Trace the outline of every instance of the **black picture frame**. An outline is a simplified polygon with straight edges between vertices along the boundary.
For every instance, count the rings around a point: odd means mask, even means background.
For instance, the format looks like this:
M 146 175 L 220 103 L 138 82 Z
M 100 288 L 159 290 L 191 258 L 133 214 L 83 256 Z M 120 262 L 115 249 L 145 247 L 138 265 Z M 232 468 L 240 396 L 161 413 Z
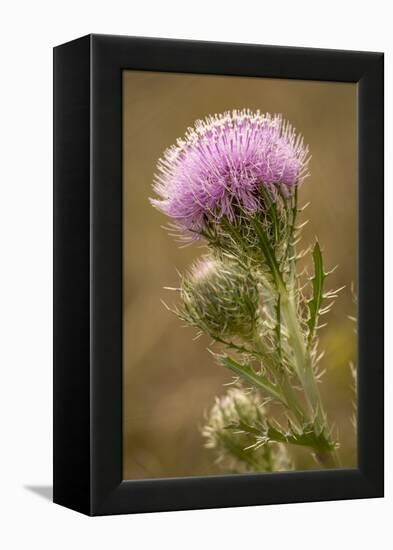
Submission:
M 54 48 L 54 502 L 89 515 L 121 514 L 128 513 L 379 497 L 383 496 L 384 462 L 383 435 L 383 57 L 381 53 L 327 50 L 97 35 L 89 35 Z M 123 69 L 349 82 L 358 84 L 359 269 L 358 382 L 358 468 L 321 471 L 298 471 L 285 473 L 177 478 L 131 481 L 122 479 L 122 73 Z

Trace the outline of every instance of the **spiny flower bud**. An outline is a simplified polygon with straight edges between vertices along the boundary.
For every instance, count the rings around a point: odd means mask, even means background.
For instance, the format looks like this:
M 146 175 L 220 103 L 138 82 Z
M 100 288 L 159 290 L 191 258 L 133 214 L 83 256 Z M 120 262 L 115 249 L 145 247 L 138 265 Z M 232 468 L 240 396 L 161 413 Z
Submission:
M 189 325 L 196 326 L 214 338 L 225 338 L 236 336 L 246 339 L 252 336 L 256 327 L 259 296 L 257 284 L 252 275 L 235 263 L 230 261 L 221 261 L 207 255 L 195 263 L 188 275 L 184 277 L 181 287 L 181 295 L 182 303 L 180 315 Z
M 217 456 L 217 462 L 224 467 L 236 472 L 259 471 L 283 471 L 292 469 L 292 465 L 287 453 L 285 445 L 276 443 L 266 445 L 262 447 L 255 446 L 255 437 L 250 432 L 243 430 L 242 426 L 247 426 L 250 430 L 254 429 L 257 436 L 258 427 L 261 423 L 266 412 L 255 392 L 247 392 L 243 389 L 235 387 L 230 389 L 221 398 L 217 397 L 213 406 L 207 416 L 207 421 L 202 431 L 206 448 L 213 449 Z

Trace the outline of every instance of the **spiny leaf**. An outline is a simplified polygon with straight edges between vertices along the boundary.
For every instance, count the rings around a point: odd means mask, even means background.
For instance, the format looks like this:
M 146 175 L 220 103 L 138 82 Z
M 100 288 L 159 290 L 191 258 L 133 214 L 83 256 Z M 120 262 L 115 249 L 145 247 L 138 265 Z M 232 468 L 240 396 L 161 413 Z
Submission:
M 287 244 L 285 253 L 283 259 L 286 260 L 291 258 L 295 258 L 294 250 L 295 244 L 296 222 L 298 211 L 298 188 L 296 185 L 290 203 L 286 198 L 281 188 L 279 190 L 283 200 L 283 204 L 284 204 L 287 210 L 287 216 L 288 220 L 287 225 Z
M 277 347 L 279 358 L 282 354 L 281 349 L 281 296 L 279 293 L 278 296 L 276 304 L 276 318 L 275 331 L 277 343 Z
M 328 452 L 335 449 L 335 444 L 322 432 L 318 434 L 312 425 L 306 424 L 301 429 L 295 428 L 289 422 L 286 430 L 278 425 L 273 425 L 267 421 L 258 426 L 249 426 L 243 422 L 239 422 L 239 424 L 230 426 L 234 429 L 236 428 L 253 436 L 256 436 L 256 446 L 262 446 L 273 442 L 278 443 L 282 443 L 311 448 L 320 452 Z
M 219 434 L 222 443 L 231 454 L 239 460 L 244 462 L 252 467 L 257 468 L 258 466 L 258 462 L 255 458 L 252 449 L 247 450 L 243 448 L 235 442 L 233 437 L 229 434 L 223 432 Z
M 310 344 L 314 335 L 318 318 L 319 312 L 320 311 L 323 299 L 323 285 L 326 276 L 323 269 L 323 263 L 321 250 L 318 241 L 316 241 L 312 254 L 314 265 L 314 277 L 311 279 L 313 292 L 312 298 L 307 302 L 309 311 L 309 317 L 307 324 L 309 329 L 308 340 L 309 344 Z
M 267 377 L 261 374 L 257 374 L 254 369 L 247 365 L 243 365 L 237 362 L 229 356 L 219 356 L 219 362 L 238 376 L 258 389 L 263 390 L 268 395 L 274 399 L 278 400 L 283 403 L 286 403 L 283 397 L 272 383 L 267 378 Z
M 282 431 L 282 430 L 267 423 L 266 428 L 266 436 L 270 441 L 281 442 L 301 446 L 310 447 L 319 451 L 330 451 L 335 448 L 334 444 L 327 438 L 323 432 L 319 434 L 316 433 L 312 426 L 304 426 L 300 432 L 290 428 L 287 432 Z
M 266 262 L 269 268 L 274 280 L 277 287 L 284 287 L 284 283 L 282 275 L 273 249 L 271 245 L 263 227 L 259 220 L 254 216 L 251 221 L 256 233 L 260 247 L 264 256 Z
M 269 220 L 269 225 L 271 226 L 274 237 L 274 242 L 277 242 L 279 238 L 279 220 L 277 210 L 277 205 L 276 201 L 272 199 L 269 191 L 263 185 L 259 187 L 259 191 L 265 203 L 265 209 L 264 213 L 265 217 Z

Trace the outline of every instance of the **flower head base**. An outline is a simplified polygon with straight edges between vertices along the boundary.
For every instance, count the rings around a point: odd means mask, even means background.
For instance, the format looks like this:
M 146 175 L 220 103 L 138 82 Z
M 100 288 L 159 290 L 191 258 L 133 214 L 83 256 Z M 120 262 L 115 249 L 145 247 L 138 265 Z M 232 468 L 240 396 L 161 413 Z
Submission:
M 233 223 L 239 211 L 254 214 L 264 209 L 264 203 L 259 192 L 261 185 L 273 195 L 278 188 L 288 194 L 306 177 L 308 148 L 304 146 L 302 136 L 296 136 L 295 130 L 280 115 L 272 116 L 246 110 L 235 110 L 196 121 L 194 128 L 189 128 L 183 139 L 178 139 L 177 144 L 166 150 L 162 158 L 158 161 L 154 189 L 160 198 L 151 200 L 153 205 L 170 217 L 176 226 L 182 230 L 197 235 L 204 229 L 207 220 L 218 222 L 223 216 Z
M 265 409 L 259 400 L 255 392 L 246 392 L 243 388 L 235 387 L 230 389 L 221 397 L 216 399 L 214 404 L 207 416 L 207 421 L 202 431 L 206 447 L 214 450 L 217 456 L 217 462 L 237 472 L 254 471 L 283 471 L 293 469 L 284 445 L 278 444 L 272 444 L 266 445 L 262 448 L 256 448 L 254 444 L 255 439 L 241 429 L 240 425 L 254 426 L 261 423 L 266 413 Z
M 214 338 L 226 338 L 236 335 L 246 339 L 255 332 L 259 296 L 257 284 L 252 276 L 237 264 L 229 261 L 221 261 L 209 256 L 205 256 L 195 263 L 187 276 L 183 278 L 181 289 L 182 306 L 179 314 L 188 324 L 196 326 Z

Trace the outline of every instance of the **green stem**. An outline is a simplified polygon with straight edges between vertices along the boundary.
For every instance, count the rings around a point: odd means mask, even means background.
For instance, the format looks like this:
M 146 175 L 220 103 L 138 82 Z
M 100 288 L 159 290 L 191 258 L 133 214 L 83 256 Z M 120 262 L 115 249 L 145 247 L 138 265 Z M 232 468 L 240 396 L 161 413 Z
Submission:
M 283 319 L 287 327 L 289 340 L 294 354 L 294 366 L 299 379 L 303 387 L 311 415 L 319 422 L 321 428 L 325 423 L 325 417 L 312 366 L 310 354 L 305 343 L 303 334 L 299 323 L 294 299 L 285 288 L 280 288 L 281 300 L 281 308 Z
M 281 392 L 285 397 L 289 410 L 292 412 L 296 419 L 300 423 L 300 427 L 304 422 L 306 415 L 302 406 L 299 402 L 293 389 L 286 376 L 285 375 L 281 378 L 280 383 Z
M 281 298 L 281 312 L 288 331 L 288 335 L 294 355 L 294 364 L 296 372 L 303 388 L 312 422 L 318 433 L 329 433 L 327 421 L 312 365 L 312 361 L 309 349 L 307 347 L 301 327 L 298 318 L 295 300 L 294 296 L 290 294 L 285 287 L 280 286 L 279 290 Z M 325 467 L 338 467 L 338 459 L 336 451 L 322 453 L 316 452 L 315 455 L 319 463 Z
M 269 356 L 264 347 L 263 343 L 256 334 L 252 343 L 257 349 L 262 359 L 263 364 L 268 370 L 275 380 L 284 398 L 286 407 L 287 407 L 288 411 L 292 412 L 296 420 L 302 425 L 306 416 L 302 406 L 299 402 L 285 372 L 279 372 L 274 362 L 274 361 L 269 360 Z

